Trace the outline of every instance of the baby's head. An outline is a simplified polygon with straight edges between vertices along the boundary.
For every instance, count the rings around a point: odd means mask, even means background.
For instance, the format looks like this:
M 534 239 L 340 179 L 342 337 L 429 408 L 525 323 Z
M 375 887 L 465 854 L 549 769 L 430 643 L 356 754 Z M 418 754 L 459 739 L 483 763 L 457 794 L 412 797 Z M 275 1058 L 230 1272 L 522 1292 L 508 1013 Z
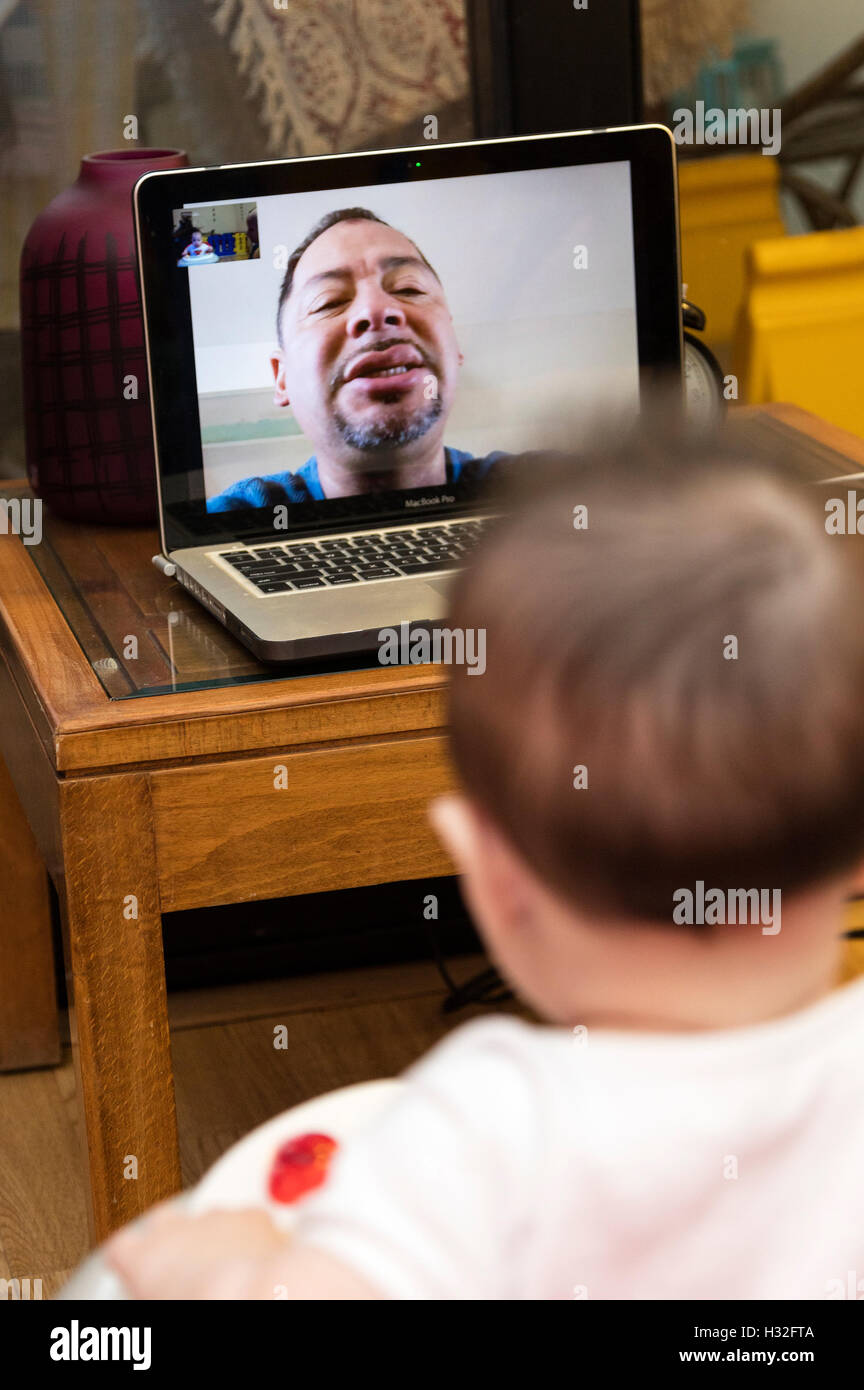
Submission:
M 729 446 L 648 440 L 593 459 L 522 460 L 520 483 L 454 593 L 449 626 L 485 630 L 486 672 L 455 667 L 452 674 L 452 749 L 464 793 L 437 804 L 432 817 L 464 876 L 465 894 L 491 953 L 522 996 L 556 1022 L 602 1021 L 627 1027 L 698 1028 L 753 1021 L 792 1009 L 829 986 L 844 904 L 864 855 L 864 564 L 861 541 L 825 533 L 824 494 Z

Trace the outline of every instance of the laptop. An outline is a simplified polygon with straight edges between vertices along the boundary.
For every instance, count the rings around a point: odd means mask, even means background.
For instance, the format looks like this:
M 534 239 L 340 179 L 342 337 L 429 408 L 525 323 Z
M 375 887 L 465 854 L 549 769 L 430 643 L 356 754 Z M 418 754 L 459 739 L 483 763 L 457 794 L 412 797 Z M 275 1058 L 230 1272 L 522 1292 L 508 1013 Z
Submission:
M 161 554 L 153 558 L 262 660 L 283 662 L 367 656 L 379 649 L 381 630 L 434 626 L 446 612 L 448 586 L 489 523 L 489 486 L 514 457 L 541 446 L 544 420 L 597 405 L 635 412 L 652 376 L 681 372 L 681 293 L 674 142 L 668 129 L 654 125 L 161 172 L 144 175 L 133 194 L 158 484 Z

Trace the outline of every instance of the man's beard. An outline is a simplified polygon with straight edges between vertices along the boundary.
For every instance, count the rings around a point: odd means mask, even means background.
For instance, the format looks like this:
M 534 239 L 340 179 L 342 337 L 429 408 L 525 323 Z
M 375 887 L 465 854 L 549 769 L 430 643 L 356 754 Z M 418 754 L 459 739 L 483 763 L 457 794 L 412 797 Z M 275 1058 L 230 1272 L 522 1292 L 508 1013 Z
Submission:
M 440 416 L 443 408 L 440 396 L 435 396 L 421 408 L 408 415 L 398 415 L 385 422 L 372 422 L 360 425 L 349 422 L 337 409 L 334 413 L 334 421 L 345 443 L 354 448 L 365 452 L 385 451 L 405 445 L 423 436 Z M 395 404 L 401 399 L 401 393 L 378 397 L 381 404 Z

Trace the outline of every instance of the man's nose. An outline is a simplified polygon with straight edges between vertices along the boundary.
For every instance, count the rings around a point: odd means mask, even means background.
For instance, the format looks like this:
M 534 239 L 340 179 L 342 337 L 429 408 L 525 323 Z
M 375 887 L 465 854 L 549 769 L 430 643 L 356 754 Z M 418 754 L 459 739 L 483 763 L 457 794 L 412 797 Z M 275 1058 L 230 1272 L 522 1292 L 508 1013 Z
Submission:
M 402 306 L 385 292 L 370 288 L 358 295 L 348 320 L 347 329 L 348 335 L 353 338 L 358 338 L 368 332 L 375 332 L 387 328 L 404 326 L 406 319 Z

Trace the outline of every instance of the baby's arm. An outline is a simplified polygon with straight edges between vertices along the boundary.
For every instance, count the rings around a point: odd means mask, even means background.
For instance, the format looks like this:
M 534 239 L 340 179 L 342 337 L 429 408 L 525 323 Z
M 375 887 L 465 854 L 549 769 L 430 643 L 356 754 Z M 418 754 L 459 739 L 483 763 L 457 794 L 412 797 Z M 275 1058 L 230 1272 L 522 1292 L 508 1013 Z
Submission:
M 261 1210 L 183 1216 L 171 1205 L 115 1237 L 104 1254 L 138 1298 L 291 1300 L 509 1298 L 518 1282 L 509 1254 L 535 1222 L 544 1191 L 551 1122 L 545 1088 L 536 1081 L 545 1058 L 529 1026 L 514 1020 L 484 1019 L 459 1028 L 405 1075 L 401 1088 L 375 1120 L 354 1132 L 334 1159 L 325 1183 L 296 1207 L 296 1236 L 284 1236 Z
M 265 1212 L 254 1210 L 186 1216 L 169 1204 L 156 1210 L 141 1223 L 119 1232 L 105 1247 L 105 1259 L 118 1274 L 133 1298 L 147 1300 L 242 1300 L 363 1300 L 383 1297 L 370 1283 L 333 1256 L 308 1246 L 298 1245 L 277 1229 Z

